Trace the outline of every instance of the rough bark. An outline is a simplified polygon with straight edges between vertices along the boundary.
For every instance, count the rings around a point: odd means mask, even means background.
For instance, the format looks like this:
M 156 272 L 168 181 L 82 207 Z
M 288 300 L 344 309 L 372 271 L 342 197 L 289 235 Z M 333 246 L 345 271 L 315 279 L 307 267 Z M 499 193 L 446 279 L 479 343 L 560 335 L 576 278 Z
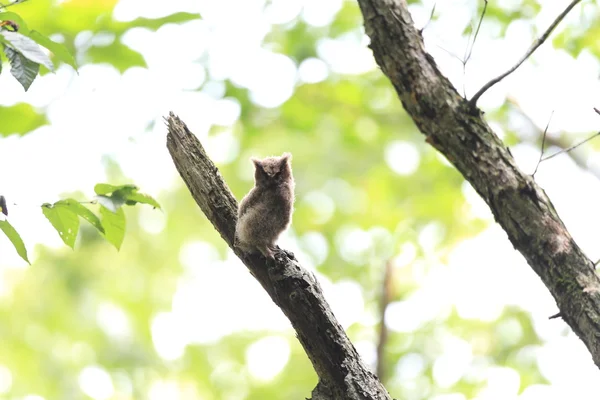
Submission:
M 233 246 L 237 209 L 237 203 L 218 170 L 209 158 L 198 140 L 188 129 L 182 121 L 171 113 L 167 120 L 168 127 L 167 146 L 179 172 L 197 203 L 223 239 L 243 262 L 289 319 L 319 378 L 319 382 L 312 394 L 314 400 L 390 400 L 390 396 L 377 378 L 362 362 L 356 350 L 335 318 L 314 275 L 301 266 L 292 253 L 278 248 L 274 260 L 267 260 L 261 256 L 245 254 Z
M 586 345 L 596 365 L 600 367 L 600 280 L 591 261 L 586 257 L 568 232 L 545 192 L 536 183 L 533 178 L 519 170 L 509 150 L 492 131 L 479 110 L 473 109 L 440 72 L 433 59 L 425 50 L 420 32 L 415 28 L 404 0 L 358 0 L 365 22 L 366 33 L 371 39 L 370 47 L 379 66 L 392 83 L 404 107 L 428 142 L 447 158 L 471 184 L 489 206 L 515 248 L 519 251 L 542 280 L 556 301 L 562 317 Z

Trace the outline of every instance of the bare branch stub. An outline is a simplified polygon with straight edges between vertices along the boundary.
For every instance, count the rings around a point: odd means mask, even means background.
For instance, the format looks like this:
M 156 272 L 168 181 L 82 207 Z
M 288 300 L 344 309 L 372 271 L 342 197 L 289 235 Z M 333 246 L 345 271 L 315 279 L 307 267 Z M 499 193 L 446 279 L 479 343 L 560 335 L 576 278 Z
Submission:
M 364 364 L 325 300 L 320 286 L 313 274 L 302 267 L 291 252 L 279 249 L 272 261 L 257 255 L 248 255 L 233 247 L 237 208 L 237 202 L 219 172 L 206 153 L 199 141 L 179 118 L 172 113 L 165 119 L 168 127 L 167 145 L 176 167 L 198 205 L 225 241 L 233 250 L 289 319 L 319 378 L 319 383 L 313 392 L 313 400 L 335 399 L 360 400 L 390 400 L 391 398 L 379 380 Z
M 522 58 L 512 67 L 507 71 L 499 76 L 491 80 L 487 83 L 473 96 L 469 102 L 472 109 L 475 109 L 478 100 L 486 91 L 512 73 L 525 61 L 545 42 L 552 32 L 564 18 L 581 0 L 573 0 L 553 22 L 543 34 L 539 38 L 535 40 Z

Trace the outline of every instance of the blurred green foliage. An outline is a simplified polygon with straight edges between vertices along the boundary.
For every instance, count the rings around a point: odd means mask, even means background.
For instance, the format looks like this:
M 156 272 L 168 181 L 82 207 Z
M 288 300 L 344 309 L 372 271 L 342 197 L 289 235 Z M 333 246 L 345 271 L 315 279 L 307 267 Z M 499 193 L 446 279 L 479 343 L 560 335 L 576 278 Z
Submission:
M 19 103 L 10 107 L 0 107 L 0 118 L 3 122 L 0 131 L 0 136 L 14 133 L 22 135 L 48 122 L 45 115 L 35 110 L 35 108 L 28 104 L 24 103 Z
M 187 244 L 202 242 L 217 251 L 219 262 L 228 259 L 228 249 L 198 208 L 182 183 L 175 189 L 157 196 L 165 214 L 151 217 L 138 207 L 127 210 L 128 227 L 120 253 L 107 244 L 93 227 L 82 224 L 76 250 L 36 247 L 37 259 L 30 268 L 0 270 L 3 290 L 0 302 L 0 365 L 11 371 L 11 383 L 0 399 L 21 399 L 31 393 L 50 399 L 84 399 L 79 380 L 85 367 L 100 366 L 111 376 L 115 399 L 157 399 L 149 394 L 158 382 L 178 386 L 182 399 L 301 399 L 309 396 L 318 379 L 292 331 L 248 330 L 228 333 L 216 340 L 186 345 L 183 355 L 172 360 L 162 358 L 156 350 L 152 328 L 158 314 L 171 312 L 178 289 L 190 272 L 184 265 L 182 253 Z M 247 156 L 277 154 L 292 150 L 297 196 L 292 233 L 305 258 L 332 282 L 349 281 L 359 283 L 370 320 L 353 323 L 348 329 L 351 340 L 377 344 L 381 290 L 385 264 L 409 244 L 416 249 L 415 261 L 393 271 L 391 301 L 402 301 L 419 289 L 418 276 L 444 262 L 455 244 L 480 232 L 488 223 L 467 215 L 462 176 L 426 143 L 410 118 L 404 113 L 391 85 L 378 69 L 358 76 L 331 75 L 319 84 L 298 84 L 292 97 L 277 109 L 264 109 L 253 104 L 246 90 L 226 81 L 225 97 L 234 97 L 242 107 L 240 119 L 233 128 L 241 153 L 235 161 L 218 167 L 238 200 L 248 191 L 252 183 L 241 172 L 252 168 Z M 438 387 L 433 376 L 434 361 L 440 354 L 440 337 L 447 334 L 473 344 L 473 356 L 485 364 L 512 367 L 521 375 L 521 388 L 543 381 L 536 365 L 521 356 L 524 350 L 540 343 L 527 314 L 518 308 L 506 308 L 497 321 L 486 322 L 462 319 L 455 310 L 408 333 L 390 332 L 385 351 L 386 386 L 396 399 L 425 399 L 441 393 L 459 392 L 471 399 L 485 383 L 477 376 L 460 379 L 448 387 Z M 201 16 L 182 12 L 158 19 L 139 18 L 127 23 L 114 21 L 111 14 L 117 0 L 56 2 L 48 0 L 32 0 L 13 8 L 34 28 L 46 35 L 59 35 L 80 64 L 109 63 L 122 72 L 134 66 L 147 66 L 142 55 L 121 42 L 122 35 L 136 27 L 156 29 L 164 25 L 197 19 Z M 334 38 L 363 29 L 361 14 L 355 2 L 345 2 L 330 25 L 315 28 L 300 20 L 283 25 L 273 25 L 264 44 L 298 62 L 317 55 L 317 42 L 324 37 Z M 273 380 L 264 382 L 251 377 L 245 354 L 250 345 L 269 334 L 284 337 L 290 347 L 289 361 Z M 22 103 L 0 108 L 1 134 L 25 133 L 46 122 L 43 111 Z M 386 151 L 399 142 L 418 153 L 418 163 L 413 173 L 397 174 L 386 161 Z M 496 4 L 489 4 L 489 15 L 505 28 L 513 18 L 534 18 L 540 5 L 527 0 L 523 8 L 508 14 Z M 225 285 L 210 302 L 191 305 L 198 309 L 219 308 L 223 302 L 244 302 L 250 288 L 233 289 Z M 113 35 L 114 39 L 107 46 L 76 47 L 76 37 L 84 32 Z M 343 232 L 359 232 L 368 243 L 349 257 L 343 250 Z M 416 356 L 421 366 L 410 382 L 400 379 L 396 371 L 400 363 Z M 516 341 L 503 341 L 500 327 L 516 326 L 520 333 Z M 419 236 L 433 227 L 436 235 L 433 251 L 425 246 Z M 144 227 L 148 218 L 164 218 L 164 228 L 153 233 Z M 326 252 L 317 252 L 308 237 L 315 232 L 326 241 Z M 193 270 L 210 269 L 210 260 L 197 259 Z M 240 263 L 236 274 L 247 274 Z M 265 310 L 255 309 L 257 319 Z M 220 128 L 215 126 L 210 136 L 217 134 Z M 106 322 L 103 312 L 114 317 Z

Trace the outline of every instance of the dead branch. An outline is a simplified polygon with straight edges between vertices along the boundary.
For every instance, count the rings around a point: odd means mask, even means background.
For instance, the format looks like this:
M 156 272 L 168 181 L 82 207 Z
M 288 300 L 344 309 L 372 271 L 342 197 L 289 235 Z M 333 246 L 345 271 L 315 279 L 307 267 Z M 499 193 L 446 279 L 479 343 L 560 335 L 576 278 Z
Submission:
M 200 208 L 223 239 L 242 261 L 271 297 L 289 319 L 319 378 L 319 383 L 313 392 L 313 400 L 391 400 L 390 396 L 377 378 L 364 364 L 325 300 L 320 286 L 314 275 L 302 267 L 291 252 L 278 249 L 274 260 L 269 261 L 258 255 L 248 255 L 233 247 L 234 234 L 237 217 L 237 203 L 218 170 L 206 153 L 199 141 L 179 118 L 172 113 L 166 119 L 168 127 L 167 145 L 176 167 Z

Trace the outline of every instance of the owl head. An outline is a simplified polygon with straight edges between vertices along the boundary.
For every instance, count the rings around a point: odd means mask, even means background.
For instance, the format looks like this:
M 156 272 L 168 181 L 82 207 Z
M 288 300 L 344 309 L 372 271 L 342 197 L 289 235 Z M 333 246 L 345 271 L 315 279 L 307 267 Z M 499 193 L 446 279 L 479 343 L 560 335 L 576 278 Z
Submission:
M 288 181 L 291 177 L 292 172 L 291 169 L 291 153 L 284 153 L 281 157 L 276 156 L 260 159 L 252 158 L 251 160 L 255 166 L 255 181 L 257 185 L 265 185 L 276 184 L 280 182 Z

